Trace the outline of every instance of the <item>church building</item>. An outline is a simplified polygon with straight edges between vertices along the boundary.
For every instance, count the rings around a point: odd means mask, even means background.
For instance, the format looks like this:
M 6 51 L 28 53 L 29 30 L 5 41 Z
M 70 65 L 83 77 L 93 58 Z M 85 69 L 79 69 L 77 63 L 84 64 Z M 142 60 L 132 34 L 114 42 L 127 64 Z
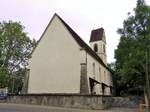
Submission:
M 90 47 L 86 44 L 74 30 L 61 18 L 55 13 L 45 30 L 37 44 L 37 45 L 32 54 L 29 63 L 27 78 L 28 78 L 27 85 L 27 93 L 56 93 L 87 94 L 110 95 L 111 95 L 113 86 L 112 75 L 111 70 L 107 66 L 106 42 L 105 32 L 103 28 L 92 30 L 90 39 L 89 43 Z

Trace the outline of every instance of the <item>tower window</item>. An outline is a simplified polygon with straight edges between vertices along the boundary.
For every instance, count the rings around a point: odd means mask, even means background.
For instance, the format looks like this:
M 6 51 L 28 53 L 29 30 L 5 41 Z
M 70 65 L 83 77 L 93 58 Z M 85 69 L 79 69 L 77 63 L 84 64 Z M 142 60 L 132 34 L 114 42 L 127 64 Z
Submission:
M 98 48 L 97 44 L 94 44 L 94 51 L 97 52 L 98 52 Z
M 105 51 L 105 45 L 103 45 L 103 51 L 105 54 L 106 49 Z

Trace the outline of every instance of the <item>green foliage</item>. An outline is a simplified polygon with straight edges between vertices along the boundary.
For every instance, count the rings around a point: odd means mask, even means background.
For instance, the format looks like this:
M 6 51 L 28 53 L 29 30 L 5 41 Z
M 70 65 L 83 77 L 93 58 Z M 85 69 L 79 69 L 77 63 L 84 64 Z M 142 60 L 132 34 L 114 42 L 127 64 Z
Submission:
M 31 40 L 24 31 L 24 26 L 17 22 L 11 22 L 13 21 L 5 22 L 5 21 L 0 23 L 0 69 L 0 87 L 9 87 L 9 90 L 14 91 L 17 86 L 13 86 L 17 84 L 17 85 L 22 83 L 22 80 L 25 74 L 26 67 L 28 64 L 28 60 L 30 57 L 30 55 L 36 43 L 35 40 Z M 16 80 L 14 81 L 14 78 Z M 13 89 L 15 89 L 14 90 L 10 90 Z M 17 80 L 19 81 L 16 81 Z M 19 89 L 19 86 L 18 87 Z
M 149 64 L 150 62 L 150 56 L 148 61 L 147 59 L 146 61 L 146 57 L 145 55 L 147 51 L 149 55 L 150 53 L 150 7 L 145 4 L 144 0 L 138 0 L 136 8 L 134 9 L 134 13 L 132 16 L 129 12 L 128 17 L 124 22 L 123 24 L 123 28 L 119 28 L 117 32 L 120 34 L 120 41 L 118 46 L 115 52 L 116 64 L 116 73 L 119 78 L 118 82 L 117 83 L 118 88 L 121 87 L 124 89 L 125 88 L 127 89 L 125 90 L 131 89 L 140 88 L 144 86 L 145 84 L 145 70 L 146 62 L 147 60 Z
M 8 87 L 9 83 L 9 79 L 10 79 L 6 69 L 2 68 L 0 68 L 0 86 L 1 88 Z

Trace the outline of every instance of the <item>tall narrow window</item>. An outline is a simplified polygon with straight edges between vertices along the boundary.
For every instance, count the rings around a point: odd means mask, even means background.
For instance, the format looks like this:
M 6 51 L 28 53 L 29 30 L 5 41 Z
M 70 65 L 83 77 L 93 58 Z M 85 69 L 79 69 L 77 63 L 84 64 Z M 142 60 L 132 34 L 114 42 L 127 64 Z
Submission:
M 93 77 L 95 80 L 95 63 L 93 63 Z
M 106 82 L 106 72 L 104 70 L 104 79 Z
M 101 82 L 101 68 L 99 66 L 99 79 Z
M 98 48 L 97 44 L 94 44 L 94 51 L 97 52 L 98 52 Z
M 105 54 L 106 49 L 105 51 L 105 45 L 103 45 L 103 51 Z

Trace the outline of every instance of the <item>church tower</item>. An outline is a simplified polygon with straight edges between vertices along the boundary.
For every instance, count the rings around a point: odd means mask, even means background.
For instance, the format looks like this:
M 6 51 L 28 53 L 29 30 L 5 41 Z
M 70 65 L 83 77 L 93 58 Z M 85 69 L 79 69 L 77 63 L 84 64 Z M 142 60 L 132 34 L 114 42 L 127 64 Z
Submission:
M 97 53 L 97 54 L 102 60 L 105 64 L 107 64 L 107 60 L 106 49 L 106 42 L 105 33 L 103 28 L 99 28 L 99 29 L 92 30 L 90 39 L 89 43 L 90 41 L 90 47 L 93 48 L 91 49 Z

